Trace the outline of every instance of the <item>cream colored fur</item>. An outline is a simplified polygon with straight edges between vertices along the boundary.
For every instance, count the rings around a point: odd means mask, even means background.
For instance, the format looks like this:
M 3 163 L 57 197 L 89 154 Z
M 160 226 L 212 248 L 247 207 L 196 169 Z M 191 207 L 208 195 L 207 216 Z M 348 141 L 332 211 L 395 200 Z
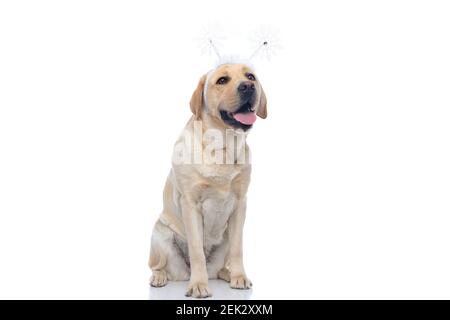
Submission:
M 251 282 L 246 274 L 243 263 L 243 229 L 246 212 L 246 195 L 250 180 L 251 165 L 249 159 L 249 148 L 244 139 L 233 151 L 219 146 L 214 152 L 221 152 L 230 154 L 234 157 L 244 154 L 246 161 L 239 164 L 235 158 L 232 164 L 207 164 L 203 162 L 195 164 L 174 163 L 167 179 L 163 195 L 163 211 L 153 229 L 149 265 L 153 273 L 151 280 L 151 286 L 164 286 L 168 280 L 189 280 L 186 295 L 196 297 L 206 297 L 211 295 L 208 285 L 208 279 L 222 279 L 229 282 L 232 288 L 247 289 L 251 287 Z M 239 64 L 227 64 L 219 67 L 202 77 L 191 99 L 191 108 L 193 115 L 184 129 L 193 134 L 195 121 L 201 121 L 203 133 L 211 129 L 219 130 L 225 138 L 226 129 L 231 129 L 220 117 L 219 110 L 235 111 L 238 103 L 237 86 L 243 81 L 247 81 L 246 74 L 251 71 L 249 67 Z M 266 98 L 261 86 L 256 78 L 257 107 L 255 112 L 262 118 L 267 117 Z M 228 84 L 220 86 L 216 84 L 217 79 L 225 74 L 231 79 Z M 233 134 L 241 138 L 247 134 L 240 130 L 232 130 Z M 201 148 L 206 149 L 205 142 L 199 141 Z M 186 143 L 181 136 L 177 145 Z

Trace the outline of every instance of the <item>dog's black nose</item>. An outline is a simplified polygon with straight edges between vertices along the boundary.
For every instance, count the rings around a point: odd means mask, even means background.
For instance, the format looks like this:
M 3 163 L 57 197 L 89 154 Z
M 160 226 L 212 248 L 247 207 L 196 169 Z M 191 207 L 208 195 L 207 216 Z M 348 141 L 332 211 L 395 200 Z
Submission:
M 241 94 L 248 95 L 252 94 L 255 90 L 255 86 L 253 82 L 243 82 L 238 86 L 238 90 Z

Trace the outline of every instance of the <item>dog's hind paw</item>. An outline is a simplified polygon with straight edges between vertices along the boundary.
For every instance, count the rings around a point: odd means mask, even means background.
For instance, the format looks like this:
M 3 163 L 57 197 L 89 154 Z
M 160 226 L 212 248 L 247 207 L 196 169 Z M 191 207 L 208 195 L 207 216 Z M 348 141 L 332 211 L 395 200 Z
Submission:
M 222 268 L 218 273 L 218 278 L 223 280 L 227 282 L 230 282 L 231 278 L 230 277 L 230 271 L 227 269 L 226 268 Z
M 239 276 L 232 276 L 230 282 L 230 287 L 236 289 L 249 289 L 252 287 L 252 283 L 245 275 L 241 275 Z
M 160 270 L 158 271 L 154 271 L 150 280 L 150 285 L 154 287 L 162 287 L 166 285 L 167 283 L 167 275 L 165 271 L 164 270 Z

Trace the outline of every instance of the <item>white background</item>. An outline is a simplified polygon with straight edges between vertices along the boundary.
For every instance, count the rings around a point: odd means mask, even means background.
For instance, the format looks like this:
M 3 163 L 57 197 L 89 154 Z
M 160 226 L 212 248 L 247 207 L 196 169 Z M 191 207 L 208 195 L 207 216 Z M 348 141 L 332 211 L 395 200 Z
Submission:
M 147 262 L 151 228 L 162 207 L 162 188 L 169 169 L 172 145 L 191 114 L 187 104 L 200 76 L 212 66 L 212 58 L 201 55 L 193 40 L 203 25 L 218 20 L 231 37 L 249 36 L 264 23 L 279 28 L 283 49 L 268 63 L 255 63 L 268 98 L 269 118 L 257 121 L 249 138 L 254 166 L 245 232 L 245 259 L 247 271 L 255 286 L 249 297 L 266 299 L 365 298 L 450 298 L 450 143 L 450 5 L 445 1 L 208 1 L 1 1 L 0 6 L 0 298 L 129 298 L 146 299 L 150 297 Z M 249 50 L 242 45 L 236 53 L 246 55 Z M 182 299 L 182 289 L 168 294 Z

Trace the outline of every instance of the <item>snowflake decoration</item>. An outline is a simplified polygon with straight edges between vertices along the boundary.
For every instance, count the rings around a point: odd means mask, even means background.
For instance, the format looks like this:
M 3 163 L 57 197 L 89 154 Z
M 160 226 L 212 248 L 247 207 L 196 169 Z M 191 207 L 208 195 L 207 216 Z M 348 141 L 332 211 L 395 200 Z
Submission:
M 268 60 L 276 54 L 281 47 L 280 45 L 279 34 L 278 30 L 273 29 L 267 26 L 262 26 L 250 39 L 250 41 L 253 45 L 254 53 L 250 56 L 250 60 L 256 57 L 263 57 Z
M 196 41 L 200 49 L 202 55 L 206 53 L 210 55 L 216 54 L 219 59 L 221 58 L 220 52 L 223 48 L 223 42 L 226 38 L 221 31 L 220 25 L 212 25 L 204 27 L 199 37 L 196 38 Z

